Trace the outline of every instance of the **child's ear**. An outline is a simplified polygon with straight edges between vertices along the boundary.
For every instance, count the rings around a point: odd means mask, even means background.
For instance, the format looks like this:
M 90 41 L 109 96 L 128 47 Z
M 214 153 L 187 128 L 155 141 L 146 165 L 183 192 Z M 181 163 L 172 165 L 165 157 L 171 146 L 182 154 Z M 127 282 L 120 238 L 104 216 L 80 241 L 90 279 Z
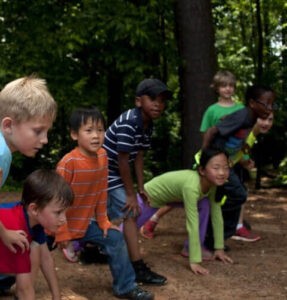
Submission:
M 77 132 L 73 131 L 72 132 L 71 130 L 70 135 L 72 139 L 72 140 L 77 141 L 78 140 L 78 136 Z
M 135 100 L 135 106 L 139 108 L 140 106 L 141 108 L 141 97 L 136 97 Z
M 7 134 L 11 134 L 12 133 L 12 129 L 13 121 L 10 117 L 6 117 L 2 119 L 1 124 L 1 131 L 2 131 Z
M 198 168 L 198 172 L 200 176 L 205 176 L 205 171 L 201 166 L 199 167 Z
M 250 108 L 254 108 L 254 105 L 256 105 L 256 101 L 252 99 L 250 99 L 249 102 L 249 106 Z
M 36 217 L 38 214 L 38 206 L 34 203 L 33 202 L 29 204 L 27 210 L 27 211 L 29 214 L 30 215 L 34 217 Z

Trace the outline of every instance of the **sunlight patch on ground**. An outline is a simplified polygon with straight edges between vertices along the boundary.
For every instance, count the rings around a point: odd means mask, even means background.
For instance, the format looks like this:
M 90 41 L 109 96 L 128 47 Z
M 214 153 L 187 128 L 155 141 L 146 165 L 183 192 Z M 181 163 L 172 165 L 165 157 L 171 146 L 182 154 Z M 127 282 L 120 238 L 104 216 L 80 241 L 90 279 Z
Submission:
M 258 231 L 260 230 L 262 232 L 269 232 L 278 234 L 282 234 L 285 230 L 281 229 L 280 226 L 279 226 L 272 224 L 262 224 L 258 225 L 254 225 L 252 228 L 254 227 L 254 230 Z

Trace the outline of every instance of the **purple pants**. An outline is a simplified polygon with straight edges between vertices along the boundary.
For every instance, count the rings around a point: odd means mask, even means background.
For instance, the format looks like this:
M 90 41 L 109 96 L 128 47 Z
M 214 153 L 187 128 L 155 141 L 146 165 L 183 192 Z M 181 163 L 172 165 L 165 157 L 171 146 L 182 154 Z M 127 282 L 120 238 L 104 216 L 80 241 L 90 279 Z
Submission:
M 208 224 L 210 211 L 210 206 L 208 198 L 205 197 L 198 201 L 199 223 L 199 229 L 201 245 L 203 246 Z M 150 219 L 150 217 L 159 209 L 157 208 L 153 208 L 146 204 L 140 196 L 138 193 L 137 198 L 137 200 L 139 205 L 141 209 L 141 213 L 139 217 L 137 219 L 137 227 L 139 228 L 143 225 L 144 225 L 146 221 Z M 167 204 L 173 207 L 183 207 L 183 203 L 181 202 L 174 202 Z

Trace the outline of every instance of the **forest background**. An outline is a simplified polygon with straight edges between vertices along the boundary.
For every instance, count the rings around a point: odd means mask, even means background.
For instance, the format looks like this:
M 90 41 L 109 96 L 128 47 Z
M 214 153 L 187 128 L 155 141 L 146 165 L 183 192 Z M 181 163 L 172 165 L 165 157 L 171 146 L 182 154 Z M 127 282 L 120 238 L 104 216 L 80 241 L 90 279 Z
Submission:
M 146 157 L 146 178 L 170 170 L 190 166 L 194 153 L 200 148 L 201 140 L 199 129 L 202 115 L 207 106 L 216 101 L 216 96 L 209 86 L 213 76 L 218 69 L 227 69 L 236 74 L 237 80 L 236 99 L 243 100 L 246 87 L 254 83 L 262 83 L 270 86 L 276 91 L 278 108 L 275 114 L 275 123 L 272 132 L 259 141 L 254 153 L 255 158 L 260 165 L 270 164 L 280 172 L 278 178 L 283 184 L 287 182 L 287 164 L 286 160 L 287 146 L 286 131 L 287 83 L 287 3 L 283 0 L 264 1 L 256 0 L 103 0 L 48 0 L 38 1 L 24 0 L 18 1 L 0 0 L 0 89 L 11 80 L 34 73 L 46 79 L 50 90 L 59 105 L 58 117 L 49 135 L 49 143 L 34 160 L 15 154 L 10 179 L 10 186 L 20 181 L 33 170 L 40 167 L 54 168 L 58 160 L 74 146 L 70 141 L 68 130 L 68 120 L 72 109 L 80 106 L 95 105 L 106 115 L 108 125 L 123 111 L 134 106 L 135 87 L 143 79 L 149 77 L 161 78 L 173 92 L 173 99 L 169 102 L 164 116 L 156 122 L 152 149 Z

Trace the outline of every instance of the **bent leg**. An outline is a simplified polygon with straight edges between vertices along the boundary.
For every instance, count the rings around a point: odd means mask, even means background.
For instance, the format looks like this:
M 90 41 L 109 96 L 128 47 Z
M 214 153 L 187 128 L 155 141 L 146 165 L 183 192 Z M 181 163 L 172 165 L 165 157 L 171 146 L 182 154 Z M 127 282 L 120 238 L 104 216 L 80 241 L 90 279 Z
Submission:
M 112 274 L 113 280 L 113 289 L 114 293 L 118 295 L 128 293 L 136 287 L 135 278 L 135 273 L 132 265 L 130 261 L 125 241 L 123 235 L 119 230 L 109 229 L 107 237 L 103 238 L 103 232 L 95 221 L 92 221 L 90 224 L 85 236 L 82 240 L 84 242 L 88 242 L 96 244 L 100 246 L 108 257 L 108 263 Z
M 224 193 L 227 197 L 226 201 L 222 207 L 222 211 L 224 222 L 224 239 L 230 238 L 230 237 L 235 234 L 236 230 L 236 226 L 237 226 L 240 215 L 242 205 L 246 202 L 247 198 L 247 192 L 245 187 L 242 183 L 239 178 L 235 173 L 233 169 L 231 169 L 228 181 L 222 188 Z M 217 189 L 220 190 L 220 188 Z

